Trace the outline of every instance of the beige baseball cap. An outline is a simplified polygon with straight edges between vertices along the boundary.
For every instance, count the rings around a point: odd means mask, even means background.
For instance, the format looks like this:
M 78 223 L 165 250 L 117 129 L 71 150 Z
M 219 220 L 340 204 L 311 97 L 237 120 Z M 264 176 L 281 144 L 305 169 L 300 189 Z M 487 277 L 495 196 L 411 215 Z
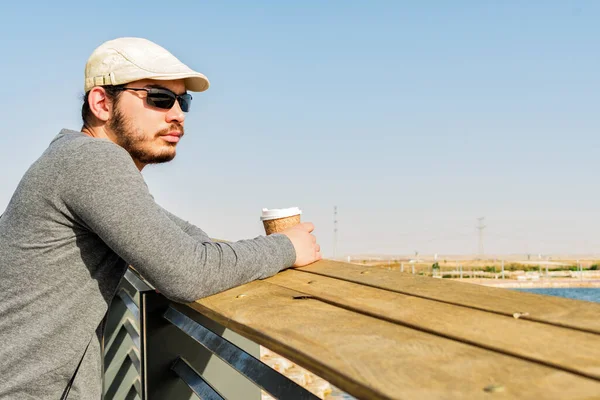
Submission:
M 207 90 L 209 86 L 209 82 L 206 76 L 189 68 L 164 48 L 148 40 L 141 38 L 125 37 L 107 41 L 96 48 L 89 58 L 85 68 L 85 82 L 84 86 L 86 94 L 93 86 L 108 85 L 119 85 L 143 79 L 168 80 L 184 79 L 187 91 L 201 92 Z

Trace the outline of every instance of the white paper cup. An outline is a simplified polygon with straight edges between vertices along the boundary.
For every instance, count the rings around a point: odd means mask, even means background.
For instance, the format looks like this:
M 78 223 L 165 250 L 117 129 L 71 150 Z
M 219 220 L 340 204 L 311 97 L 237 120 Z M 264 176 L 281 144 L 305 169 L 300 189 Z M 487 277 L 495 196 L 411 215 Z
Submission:
M 284 230 L 300 223 L 300 218 L 302 211 L 297 207 L 291 207 L 293 208 L 279 209 L 269 209 L 263 208 L 261 218 L 267 235 L 280 232 Z

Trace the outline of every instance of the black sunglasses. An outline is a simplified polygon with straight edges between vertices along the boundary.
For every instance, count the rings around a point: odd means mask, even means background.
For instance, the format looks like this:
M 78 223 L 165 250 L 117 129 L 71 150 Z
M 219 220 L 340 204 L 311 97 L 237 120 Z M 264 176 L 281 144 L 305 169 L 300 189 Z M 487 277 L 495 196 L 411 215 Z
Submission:
M 177 100 L 183 112 L 188 112 L 190 108 L 192 97 L 188 92 L 181 95 L 178 95 L 168 89 L 158 88 L 130 88 L 126 87 L 119 90 L 123 91 L 127 90 L 138 91 L 147 91 L 146 102 L 150 106 L 162 109 L 171 109 Z

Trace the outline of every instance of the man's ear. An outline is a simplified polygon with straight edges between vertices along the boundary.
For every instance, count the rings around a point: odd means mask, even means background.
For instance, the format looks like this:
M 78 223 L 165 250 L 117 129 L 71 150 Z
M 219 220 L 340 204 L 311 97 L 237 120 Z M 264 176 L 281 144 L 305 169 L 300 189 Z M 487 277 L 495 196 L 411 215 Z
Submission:
M 99 120 L 103 122 L 107 122 L 112 114 L 112 102 L 107 98 L 105 89 L 101 87 L 96 86 L 89 91 L 88 97 L 88 101 L 90 110 L 93 115 Z

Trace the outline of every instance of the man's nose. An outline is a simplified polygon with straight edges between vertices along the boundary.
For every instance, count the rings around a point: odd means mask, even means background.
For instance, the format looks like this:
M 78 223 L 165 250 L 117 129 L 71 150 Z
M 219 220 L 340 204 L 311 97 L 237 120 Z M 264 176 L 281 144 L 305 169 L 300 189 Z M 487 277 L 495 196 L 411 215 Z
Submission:
M 185 119 L 185 114 L 182 110 L 178 101 L 175 101 L 175 103 L 171 109 L 167 112 L 166 117 L 166 122 L 179 122 L 177 123 L 183 124 L 183 123 Z

